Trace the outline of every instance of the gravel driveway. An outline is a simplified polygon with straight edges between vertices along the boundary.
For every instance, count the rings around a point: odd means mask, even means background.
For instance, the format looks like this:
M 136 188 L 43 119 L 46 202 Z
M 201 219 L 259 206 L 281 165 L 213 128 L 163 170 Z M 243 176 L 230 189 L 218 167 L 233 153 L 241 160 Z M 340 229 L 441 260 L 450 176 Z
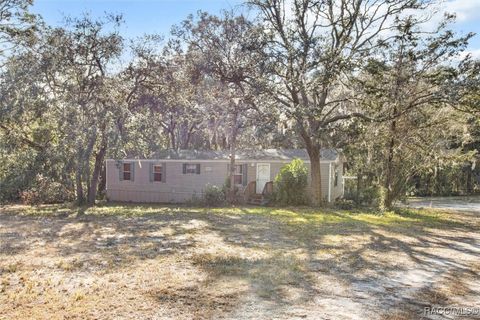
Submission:
M 460 211 L 465 211 L 476 212 L 480 213 L 480 196 L 475 197 L 436 197 L 416 198 L 412 198 L 408 200 L 408 206 L 414 208 L 433 208 L 446 209 Z

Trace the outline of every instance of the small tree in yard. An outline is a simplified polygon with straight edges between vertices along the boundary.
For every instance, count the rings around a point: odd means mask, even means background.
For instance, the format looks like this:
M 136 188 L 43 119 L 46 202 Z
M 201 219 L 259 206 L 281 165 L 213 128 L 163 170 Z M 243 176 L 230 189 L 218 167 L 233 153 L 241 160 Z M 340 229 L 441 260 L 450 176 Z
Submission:
M 306 193 L 308 170 L 301 159 L 295 159 L 288 164 L 282 167 L 278 175 L 275 177 L 274 186 L 275 201 L 280 204 L 285 205 L 293 205 L 306 204 L 308 198 Z

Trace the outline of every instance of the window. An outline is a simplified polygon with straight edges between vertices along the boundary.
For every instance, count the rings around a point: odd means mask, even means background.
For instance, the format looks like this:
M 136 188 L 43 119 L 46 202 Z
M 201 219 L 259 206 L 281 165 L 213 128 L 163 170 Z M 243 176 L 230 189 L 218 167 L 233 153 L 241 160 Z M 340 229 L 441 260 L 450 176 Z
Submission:
M 235 165 L 234 182 L 237 185 L 242 185 L 243 183 L 243 165 Z
M 337 187 L 338 185 L 339 172 L 337 168 L 335 171 L 334 180 L 334 186 Z
M 153 168 L 153 181 L 160 182 L 162 181 L 162 165 L 154 165 Z
M 131 163 L 123 163 L 123 180 L 131 180 L 132 174 L 131 167 Z
M 200 174 L 200 164 L 194 164 L 184 163 L 183 166 L 183 173 L 186 174 Z
M 196 165 L 194 164 L 186 164 L 186 166 L 185 173 L 190 174 L 195 174 L 196 172 Z

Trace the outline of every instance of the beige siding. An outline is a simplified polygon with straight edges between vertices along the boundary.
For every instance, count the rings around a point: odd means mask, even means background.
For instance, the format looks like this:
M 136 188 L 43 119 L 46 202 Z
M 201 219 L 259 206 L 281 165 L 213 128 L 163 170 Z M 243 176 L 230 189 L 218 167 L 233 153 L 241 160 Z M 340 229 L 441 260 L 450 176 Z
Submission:
M 343 163 L 339 162 L 333 162 L 329 163 L 322 163 L 321 167 L 322 173 L 321 171 L 322 177 L 322 193 L 324 198 L 328 201 L 333 202 L 337 199 L 343 197 Z M 338 170 L 338 182 L 335 187 L 335 170 Z M 329 181 L 330 183 L 330 191 L 329 188 Z
M 227 161 L 173 161 L 132 160 L 127 162 L 132 162 L 135 167 L 134 172 L 134 181 L 120 181 L 118 162 L 114 160 L 107 160 L 107 196 L 109 200 L 115 201 L 148 202 L 184 202 L 192 199 L 193 196 L 201 197 L 204 189 L 207 184 L 215 185 L 220 187 L 223 186 L 228 175 L 227 169 L 228 165 Z M 150 182 L 150 163 L 156 163 L 166 165 L 166 177 L 165 182 Z M 327 200 L 328 194 L 328 185 L 329 163 L 321 163 L 322 177 L 322 193 Z M 183 174 L 183 163 L 200 163 L 201 169 L 201 174 Z M 276 162 L 260 161 L 257 163 L 270 163 L 271 179 L 273 181 L 280 170 L 280 168 L 288 162 Z M 257 162 L 248 162 L 247 171 L 247 182 L 256 181 L 256 168 Z M 332 184 L 331 195 L 332 200 L 341 195 L 343 188 L 340 183 L 343 179 L 339 178 L 339 186 L 333 189 L 333 176 L 334 172 L 332 163 L 332 179 L 330 180 Z M 243 164 L 243 162 L 237 162 L 237 164 Z
M 203 190 L 207 184 L 223 186 L 227 173 L 227 167 L 226 163 L 200 163 L 201 174 L 183 174 L 183 162 L 165 162 L 159 161 L 154 163 L 161 163 L 166 165 L 166 175 L 165 182 L 150 182 L 150 165 L 151 161 L 143 160 L 134 161 L 135 169 L 135 174 L 134 181 L 120 181 L 119 176 L 119 169 L 116 164 L 116 161 L 107 160 L 107 195 L 110 200 L 119 201 L 146 202 L 183 202 L 190 199 L 195 195 L 201 197 Z M 193 161 L 184 163 L 198 163 Z
M 335 199 L 343 197 L 343 165 L 341 162 L 332 163 L 332 201 L 336 200 Z M 338 182 L 337 186 L 334 185 L 335 177 L 335 170 L 338 170 Z

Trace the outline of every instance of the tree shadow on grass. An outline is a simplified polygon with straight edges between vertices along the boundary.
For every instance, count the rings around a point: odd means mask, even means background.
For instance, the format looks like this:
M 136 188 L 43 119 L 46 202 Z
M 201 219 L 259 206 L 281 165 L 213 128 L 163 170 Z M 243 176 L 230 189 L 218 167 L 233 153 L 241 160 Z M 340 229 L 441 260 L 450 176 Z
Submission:
M 2 241 L 0 254 L 6 256 L 18 256 L 35 248 L 41 251 L 43 247 L 55 248 L 54 254 L 61 256 L 66 262 L 73 258 L 78 269 L 92 268 L 96 270 L 103 269 L 114 272 L 116 267 L 120 267 L 137 260 L 155 259 L 160 256 L 168 255 L 195 246 L 195 239 L 188 235 L 195 231 L 184 227 L 191 219 L 186 216 L 173 218 L 169 216 L 157 216 L 132 218 L 109 216 L 93 216 L 86 214 L 77 218 L 73 216 L 65 217 L 49 216 L 32 216 L 0 215 L 0 225 L 5 225 L 7 232 L 0 232 L 0 237 Z M 165 229 L 169 232 L 161 232 Z
M 244 247 L 261 247 L 286 253 L 299 251 L 307 253 L 307 258 L 299 262 L 302 267 L 299 278 L 291 282 L 290 286 L 302 289 L 303 303 L 319 294 L 319 284 L 311 283 L 317 274 L 332 276 L 349 285 L 353 292 L 361 293 L 361 297 L 355 293 L 351 295 L 351 299 L 360 301 L 367 305 L 384 305 L 399 311 L 406 305 L 410 306 L 415 318 L 431 302 L 422 299 L 422 295 L 414 293 L 431 290 L 432 284 L 449 273 L 465 274 L 471 272 L 469 262 L 463 260 L 457 255 L 466 255 L 471 258 L 480 257 L 480 239 L 472 236 L 454 234 L 474 231 L 476 227 L 462 222 L 448 220 L 441 216 L 427 216 L 412 212 L 402 212 L 399 216 L 408 219 L 385 224 L 378 224 L 360 220 L 354 215 L 346 215 L 342 213 L 328 213 L 340 222 L 328 223 L 295 222 L 279 222 L 274 219 L 251 215 L 247 208 L 244 216 L 232 222 L 222 221 L 210 225 L 222 235 L 225 242 Z M 213 262 L 204 266 L 214 280 L 219 276 L 219 269 L 222 276 L 247 278 L 252 284 L 262 283 L 262 279 L 256 279 L 249 270 L 259 270 L 265 262 L 259 261 L 254 262 L 233 259 L 235 265 L 246 265 L 237 272 L 234 266 L 230 267 L 221 260 L 212 258 Z M 289 305 L 293 307 L 296 303 L 274 293 L 276 288 L 282 288 L 286 284 L 280 281 L 272 283 L 265 282 L 267 287 L 272 288 L 270 298 L 280 305 Z M 349 238 L 354 242 L 333 244 L 327 239 L 332 237 Z M 323 250 L 340 252 L 333 256 L 319 257 L 318 252 Z M 266 268 L 259 272 L 269 276 L 273 271 Z M 465 290 L 470 295 L 480 294 L 471 290 Z M 473 277 L 480 279 L 478 272 L 473 272 Z M 369 298 L 369 302 L 362 302 L 366 294 Z M 365 241 L 355 243 L 356 238 L 361 238 Z M 449 254 L 444 254 L 442 250 L 449 250 Z M 410 277 L 415 282 L 409 285 Z
M 25 217 L 14 215 L 0 215 L 0 225 L 6 225 L 6 231 L 0 234 L 5 243 L 16 243 L 15 250 L 0 251 L 2 255 L 19 255 L 35 246 L 39 241 L 56 248 L 58 254 L 65 259 L 77 259 L 74 267 L 80 269 L 90 268 L 114 272 L 126 264 L 181 253 L 193 252 L 188 262 L 208 275 L 205 283 L 175 288 L 159 288 L 148 293 L 158 301 L 179 301 L 176 306 L 199 309 L 203 303 L 207 309 L 223 306 L 230 312 L 234 312 L 241 297 L 238 293 L 212 293 L 210 289 L 227 280 L 247 282 L 250 291 L 257 299 L 271 303 L 279 308 L 279 312 L 272 310 L 271 317 L 282 316 L 285 308 L 314 303 L 318 299 L 335 296 L 331 287 L 336 283 L 347 288 L 344 298 L 374 309 L 380 305 L 393 311 L 410 310 L 412 318 L 425 306 L 431 303 L 426 293 L 436 291 L 436 279 L 468 274 L 477 280 L 478 271 L 470 273 L 471 265 L 455 255 L 478 257 L 480 250 L 479 238 L 469 235 L 475 228 L 460 222 L 451 221 L 440 215 L 424 215 L 412 210 L 399 212 L 398 216 L 383 217 L 375 215 L 355 214 L 331 210 L 323 217 L 316 216 L 313 210 L 278 210 L 272 213 L 272 209 L 242 208 L 232 212 L 214 213 L 209 209 L 168 206 L 131 205 L 118 207 L 112 205 L 97 209 L 97 214 L 90 214 L 88 209 L 81 218 L 58 216 Z M 199 241 L 206 235 L 218 235 L 218 245 L 230 248 L 229 253 L 221 252 L 208 253 L 196 251 Z M 266 254 L 259 257 L 249 256 L 250 252 L 258 249 Z M 318 279 L 326 277 L 334 282 L 323 283 Z M 465 289 L 464 295 L 480 294 Z M 244 256 L 238 252 L 247 252 Z

